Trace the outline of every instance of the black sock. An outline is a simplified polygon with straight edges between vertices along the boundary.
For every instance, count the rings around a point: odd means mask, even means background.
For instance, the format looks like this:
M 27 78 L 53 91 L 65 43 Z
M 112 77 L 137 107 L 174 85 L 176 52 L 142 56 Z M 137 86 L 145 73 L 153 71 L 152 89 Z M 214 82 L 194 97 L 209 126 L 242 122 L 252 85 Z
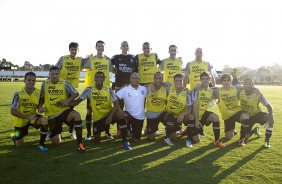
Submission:
M 272 135 L 272 130 L 266 130 L 265 137 L 265 142 L 269 142 L 270 138 Z
M 213 126 L 214 137 L 215 141 L 219 140 L 220 138 L 220 126 L 219 122 L 213 122 L 212 126 Z
M 189 125 L 188 123 L 187 130 L 187 138 L 188 140 L 192 140 L 192 137 L 196 135 L 194 135 L 195 133 L 195 129 L 197 129 L 193 126 L 195 125 Z
M 73 133 L 74 125 L 72 123 L 69 127 L 69 132 L 70 134 Z
M 91 135 L 91 133 L 92 121 L 86 121 L 87 135 L 89 138 Z
M 109 135 L 110 135 L 110 125 L 104 125 L 106 126 L 105 129 L 105 133 Z
M 82 126 L 83 128 L 82 121 L 80 120 L 78 121 L 74 121 L 74 127 L 76 132 L 77 140 L 77 144 L 83 143 L 82 142 Z
M 249 119 L 245 119 L 247 120 L 242 120 L 241 127 L 240 136 L 240 140 L 243 139 L 245 139 L 247 133 L 249 129 L 249 124 L 248 126 Z
M 39 143 L 40 145 L 44 145 L 45 141 L 48 131 L 48 127 L 46 126 L 41 126 L 40 131 L 40 139 Z
M 122 143 L 123 142 L 127 142 L 127 127 L 126 123 L 119 123 L 120 127 L 119 125 L 119 129 L 121 132 Z

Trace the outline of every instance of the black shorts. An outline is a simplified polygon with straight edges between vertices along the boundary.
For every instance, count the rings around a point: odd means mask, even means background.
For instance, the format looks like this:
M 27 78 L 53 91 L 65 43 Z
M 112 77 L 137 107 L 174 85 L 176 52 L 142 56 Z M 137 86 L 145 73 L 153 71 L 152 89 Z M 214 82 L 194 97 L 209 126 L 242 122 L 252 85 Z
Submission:
M 95 122 L 93 122 L 93 131 L 94 135 L 100 134 L 102 132 L 106 130 L 106 123 L 105 125 L 106 120 L 109 116 L 111 112 L 111 110 L 106 116 L 99 120 Z M 114 122 L 114 118 L 112 121 Z
M 156 118 L 151 119 L 147 118 L 147 135 L 149 135 L 157 131 L 158 131 L 158 125 L 161 121 L 165 127 L 166 125 L 166 124 L 164 120 L 165 114 L 166 116 L 166 111 L 163 112 Z
M 264 117 L 269 114 L 265 112 L 258 112 L 258 113 L 250 117 L 250 126 L 251 124 L 250 128 L 251 127 L 256 123 L 260 123 L 258 124 L 263 125 L 267 122 Z
M 128 114 L 127 121 L 127 126 L 130 127 L 131 125 L 132 129 L 132 138 L 140 140 L 142 132 L 142 131 L 144 120 L 135 119 L 133 116 L 131 116 L 129 112 L 126 111 L 124 112 Z
M 236 129 L 235 128 L 235 122 L 240 122 L 240 118 L 242 113 L 246 113 L 244 111 L 240 111 L 238 112 L 226 120 L 224 120 L 225 130 L 225 132 L 232 130 Z
M 205 126 L 209 126 L 212 122 L 207 122 L 208 117 L 214 112 L 209 111 L 205 111 L 200 121 L 202 126 L 205 125 Z
M 42 115 L 37 114 L 37 118 L 34 123 L 32 123 L 29 121 L 25 126 L 21 127 L 14 127 L 14 135 L 13 140 L 18 140 L 26 136 L 27 134 L 28 136 L 28 128 L 31 126 L 35 128 L 35 129 L 39 129 L 40 127 L 40 125 L 37 125 L 37 122 L 40 117 L 42 117 Z
M 67 118 L 69 114 L 73 111 L 75 110 L 73 109 L 68 109 L 64 111 L 63 111 L 60 115 L 50 120 L 48 120 L 48 125 L 51 131 L 51 133 L 50 137 L 54 137 L 56 135 L 60 134 L 62 131 L 62 124 L 64 123 L 68 125 L 66 126 L 69 126 L 75 122 L 67 122 Z

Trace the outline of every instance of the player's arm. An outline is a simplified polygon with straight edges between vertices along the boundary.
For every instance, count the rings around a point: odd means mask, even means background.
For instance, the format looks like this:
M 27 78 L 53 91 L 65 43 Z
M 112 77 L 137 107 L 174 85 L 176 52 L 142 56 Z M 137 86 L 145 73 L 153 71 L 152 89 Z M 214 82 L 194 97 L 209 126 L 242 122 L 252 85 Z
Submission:
M 163 71 L 164 69 L 164 64 L 165 60 L 162 60 L 159 65 L 159 67 L 158 67 L 160 71 Z
M 57 103 L 57 105 L 62 107 L 69 106 L 70 106 L 69 103 L 74 100 L 79 96 L 79 94 L 75 88 L 67 81 L 65 81 L 65 85 L 66 93 L 68 97 L 67 99 Z
M 156 53 L 156 64 L 159 65 L 160 65 L 162 61 L 158 56 Z
M 44 113 L 45 112 L 45 108 L 43 106 L 44 102 L 45 88 L 45 81 L 43 81 L 41 87 L 40 98 L 39 99 L 38 112 L 40 113 Z
M 198 90 L 195 90 L 195 88 L 192 92 L 193 96 L 192 94 L 193 113 L 195 121 L 195 126 L 196 128 L 200 128 L 201 124 L 198 118 Z
M 215 81 L 214 75 L 212 73 L 212 71 L 211 71 L 213 67 L 209 64 L 208 65 L 208 70 L 211 76 L 211 80 L 212 86 L 215 86 L 216 82 Z
M 90 99 L 91 97 L 90 98 L 91 92 L 91 87 L 87 87 L 81 94 L 79 97 L 74 100 L 70 102 L 69 101 L 69 106 L 73 107 L 76 106 L 86 99 Z
M 178 123 L 182 123 L 183 122 L 186 115 L 191 114 L 191 108 L 188 107 L 192 105 L 191 97 L 189 93 L 187 91 L 186 98 L 186 102 L 187 110 L 184 111 L 178 116 L 177 121 Z
M 116 95 L 116 93 L 115 95 L 110 87 L 110 93 L 112 102 L 114 106 L 107 119 L 106 120 L 105 124 L 108 125 L 112 122 L 112 118 L 113 116 L 116 112 L 116 111 L 120 109 L 119 107 L 118 98 Z
M 58 70 L 61 70 L 63 65 L 63 55 L 62 58 L 61 56 L 55 65 L 56 66 L 60 69 Z
M 189 64 L 188 62 L 185 68 L 184 77 L 184 82 L 183 80 L 184 84 L 184 87 L 188 86 L 186 85 L 189 84 L 189 80 L 190 68 L 189 70 L 190 66 L 190 62 Z
M 271 105 L 264 96 L 258 88 L 253 89 L 258 93 L 260 102 L 261 103 L 267 108 L 269 115 L 268 123 L 269 122 L 272 126 L 274 122 L 273 112 L 273 109 Z

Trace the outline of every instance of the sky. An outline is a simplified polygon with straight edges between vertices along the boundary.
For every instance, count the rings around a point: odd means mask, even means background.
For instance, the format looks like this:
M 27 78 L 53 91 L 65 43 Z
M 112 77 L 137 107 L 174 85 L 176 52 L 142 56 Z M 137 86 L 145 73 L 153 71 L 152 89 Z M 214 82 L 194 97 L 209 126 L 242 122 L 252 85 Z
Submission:
M 28 61 L 34 65 L 45 64 L 55 64 L 60 56 L 69 54 L 68 49 L 69 42 L 78 42 L 80 46 L 79 56 L 84 57 L 89 54 L 96 54 L 95 45 L 96 41 L 101 40 L 105 41 L 106 45 L 104 54 L 109 57 L 120 53 L 120 43 L 125 40 L 129 41 L 130 53 L 135 55 L 142 53 L 142 43 L 151 42 L 152 51 L 158 54 L 161 60 L 168 57 L 168 46 L 173 44 L 178 46 L 178 57 L 182 57 L 184 65 L 195 58 L 194 53 L 196 48 L 201 47 L 204 53 L 203 59 L 211 63 L 216 70 L 221 70 L 226 65 L 233 67 L 247 67 L 255 69 L 261 66 L 268 66 L 276 63 L 282 66 L 282 6 L 279 1 L 265 0 L 158 0 L 49 0 L 0 0 L 0 23 L 1 27 L 0 38 L 0 59 L 4 58 L 22 67 L 24 61 Z

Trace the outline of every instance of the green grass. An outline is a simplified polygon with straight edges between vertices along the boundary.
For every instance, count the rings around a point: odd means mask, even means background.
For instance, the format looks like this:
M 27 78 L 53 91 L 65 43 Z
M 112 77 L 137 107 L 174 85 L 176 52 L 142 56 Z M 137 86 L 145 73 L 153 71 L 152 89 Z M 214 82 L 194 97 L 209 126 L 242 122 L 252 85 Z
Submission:
M 59 146 L 54 146 L 47 143 L 49 149 L 49 153 L 43 153 L 37 150 L 37 145 L 39 136 L 39 132 L 31 128 L 29 134 L 25 139 L 25 144 L 24 148 L 18 149 L 15 148 L 9 137 L 13 129 L 10 112 L 10 105 L 13 94 L 13 92 L 23 86 L 23 82 L 8 83 L 3 81 L 0 85 L 0 110 L 1 114 L 0 125 L 0 183 L 6 184 L 19 183 L 134 183 L 250 183 L 282 183 L 282 166 L 281 159 L 282 155 L 281 136 L 282 103 L 281 96 L 282 87 L 274 86 L 258 86 L 273 106 L 275 118 L 275 124 L 271 143 L 272 147 L 268 150 L 263 147 L 265 129 L 260 127 L 263 134 L 262 138 L 251 137 L 250 142 L 244 147 L 238 147 L 238 135 L 234 137 L 231 141 L 226 142 L 226 147 L 222 149 L 214 147 L 212 143 L 213 139 L 213 134 L 210 126 L 204 129 L 208 135 L 201 138 L 202 142 L 196 145 L 191 149 L 185 148 L 185 138 L 179 138 L 175 146 L 169 147 L 164 144 L 162 136 L 158 136 L 157 141 L 153 143 L 148 141 L 143 137 L 141 143 L 132 143 L 133 151 L 123 151 L 120 147 L 120 139 L 108 140 L 104 139 L 100 145 L 93 145 L 92 142 L 85 142 L 87 150 L 83 155 L 74 150 L 75 142 L 67 138 L 67 127 L 64 128 L 63 141 Z M 85 117 L 85 102 L 76 108 L 81 113 L 83 120 Z M 111 128 L 111 132 L 115 135 L 115 124 Z M 83 85 L 81 82 L 79 91 L 83 91 Z M 36 87 L 40 87 L 39 81 Z M 238 124 L 236 130 L 240 130 Z M 163 132 L 163 126 L 159 132 Z M 223 135 L 223 128 L 220 133 Z M 218 112 L 217 108 L 213 109 Z M 84 136 L 86 132 L 84 128 Z

